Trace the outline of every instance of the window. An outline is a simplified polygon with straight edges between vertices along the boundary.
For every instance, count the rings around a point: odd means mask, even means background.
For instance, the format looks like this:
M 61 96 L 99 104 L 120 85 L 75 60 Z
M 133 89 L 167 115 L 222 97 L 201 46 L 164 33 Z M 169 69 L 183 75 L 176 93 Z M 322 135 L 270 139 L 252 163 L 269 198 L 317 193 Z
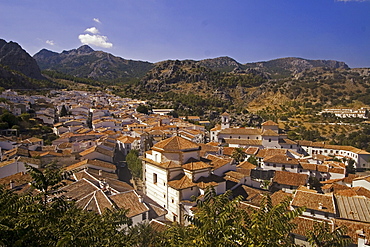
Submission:
M 142 221 L 146 220 L 147 218 L 147 217 L 146 213 L 143 213 L 142 216 Z
M 157 182 L 157 174 L 155 173 L 153 173 L 153 183 L 156 184 Z
M 271 142 L 271 138 L 270 137 L 268 141 Z
M 173 218 L 173 222 L 176 222 L 177 220 L 177 218 L 174 214 Z
M 273 167 L 276 167 L 276 164 L 273 164 Z
M 171 202 L 174 203 L 174 198 L 173 199 L 172 197 Z
M 311 215 L 313 215 L 314 217 L 315 214 L 314 210 L 310 210 Z
M 294 169 L 294 165 L 291 165 L 291 169 Z
M 329 216 L 328 212 L 325 212 L 325 217 L 328 218 L 329 218 Z
M 163 194 L 164 198 L 166 198 L 166 194 Z

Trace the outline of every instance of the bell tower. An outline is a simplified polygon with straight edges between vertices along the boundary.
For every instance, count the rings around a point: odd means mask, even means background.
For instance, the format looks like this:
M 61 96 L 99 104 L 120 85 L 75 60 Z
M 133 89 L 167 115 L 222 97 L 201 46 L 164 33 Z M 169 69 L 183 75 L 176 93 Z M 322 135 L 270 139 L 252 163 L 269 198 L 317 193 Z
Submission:
M 221 129 L 231 128 L 230 127 L 230 115 L 226 112 L 222 114 L 221 117 Z

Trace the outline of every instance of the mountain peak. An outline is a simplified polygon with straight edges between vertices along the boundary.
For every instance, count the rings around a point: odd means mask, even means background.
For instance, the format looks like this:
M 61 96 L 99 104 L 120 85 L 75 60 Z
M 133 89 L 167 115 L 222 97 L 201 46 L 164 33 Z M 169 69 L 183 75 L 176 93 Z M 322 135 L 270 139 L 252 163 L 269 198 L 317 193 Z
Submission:
M 90 53 L 95 51 L 91 48 L 91 47 L 87 45 L 82 45 L 84 46 L 81 46 L 76 50 L 80 53 Z

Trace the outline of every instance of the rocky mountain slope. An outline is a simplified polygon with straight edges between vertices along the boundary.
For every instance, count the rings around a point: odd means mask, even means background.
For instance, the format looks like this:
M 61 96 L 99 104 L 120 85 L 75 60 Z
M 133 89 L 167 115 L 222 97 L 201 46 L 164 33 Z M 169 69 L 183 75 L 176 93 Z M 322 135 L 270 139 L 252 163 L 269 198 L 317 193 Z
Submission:
M 34 89 L 45 88 L 58 87 L 59 85 L 47 80 L 41 73 L 36 61 L 18 44 L 12 41 L 8 42 L 0 38 L 0 86 L 6 89 L 10 88 L 15 89 Z
M 37 63 L 26 51 L 22 49 L 20 45 L 12 41 L 8 42 L 0 38 L 0 63 L 3 67 L 7 67 L 8 69 L 18 71 L 27 76 L 34 79 L 41 79 L 39 80 L 46 79 L 42 75 Z
M 187 60 L 164 61 L 156 64 L 138 83 L 123 86 L 125 92 L 138 97 L 145 97 L 161 103 L 165 107 L 173 107 L 178 110 L 202 114 L 204 110 L 237 109 L 284 104 L 293 101 L 299 102 L 303 104 L 310 103 L 311 105 L 330 106 L 344 105 L 359 101 L 363 104 L 370 104 L 370 69 L 351 69 L 343 62 L 324 60 L 307 60 L 299 58 L 286 58 L 253 64 L 240 64 L 228 57 L 197 61 Z
M 101 51 L 94 51 L 91 47 L 84 45 L 76 49 L 75 49 L 58 53 L 43 49 L 33 56 L 42 70 L 55 70 L 59 72 L 78 77 L 87 78 L 108 82 L 118 82 L 127 81 L 133 78 L 142 78 L 154 65 L 148 62 L 128 60 L 114 56 L 112 54 Z

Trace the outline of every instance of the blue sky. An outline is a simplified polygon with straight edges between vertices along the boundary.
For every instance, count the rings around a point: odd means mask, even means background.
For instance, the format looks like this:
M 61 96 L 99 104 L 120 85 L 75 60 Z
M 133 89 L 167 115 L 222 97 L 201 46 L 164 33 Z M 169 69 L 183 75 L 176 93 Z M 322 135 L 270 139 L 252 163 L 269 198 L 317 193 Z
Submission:
M 241 63 L 264 61 L 284 57 L 300 57 L 310 59 L 332 59 L 346 62 L 350 67 L 370 67 L 370 0 L 364 0 L 203 0 L 104 0 L 31 0 L 0 0 L 0 38 L 19 43 L 31 56 L 43 48 L 58 52 L 77 48 L 83 44 L 88 44 L 95 50 L 102 50 L 127 59 L 155 62 L 170 59 L 193 59 L 197 60 L 222 56 L 229 56 Z

